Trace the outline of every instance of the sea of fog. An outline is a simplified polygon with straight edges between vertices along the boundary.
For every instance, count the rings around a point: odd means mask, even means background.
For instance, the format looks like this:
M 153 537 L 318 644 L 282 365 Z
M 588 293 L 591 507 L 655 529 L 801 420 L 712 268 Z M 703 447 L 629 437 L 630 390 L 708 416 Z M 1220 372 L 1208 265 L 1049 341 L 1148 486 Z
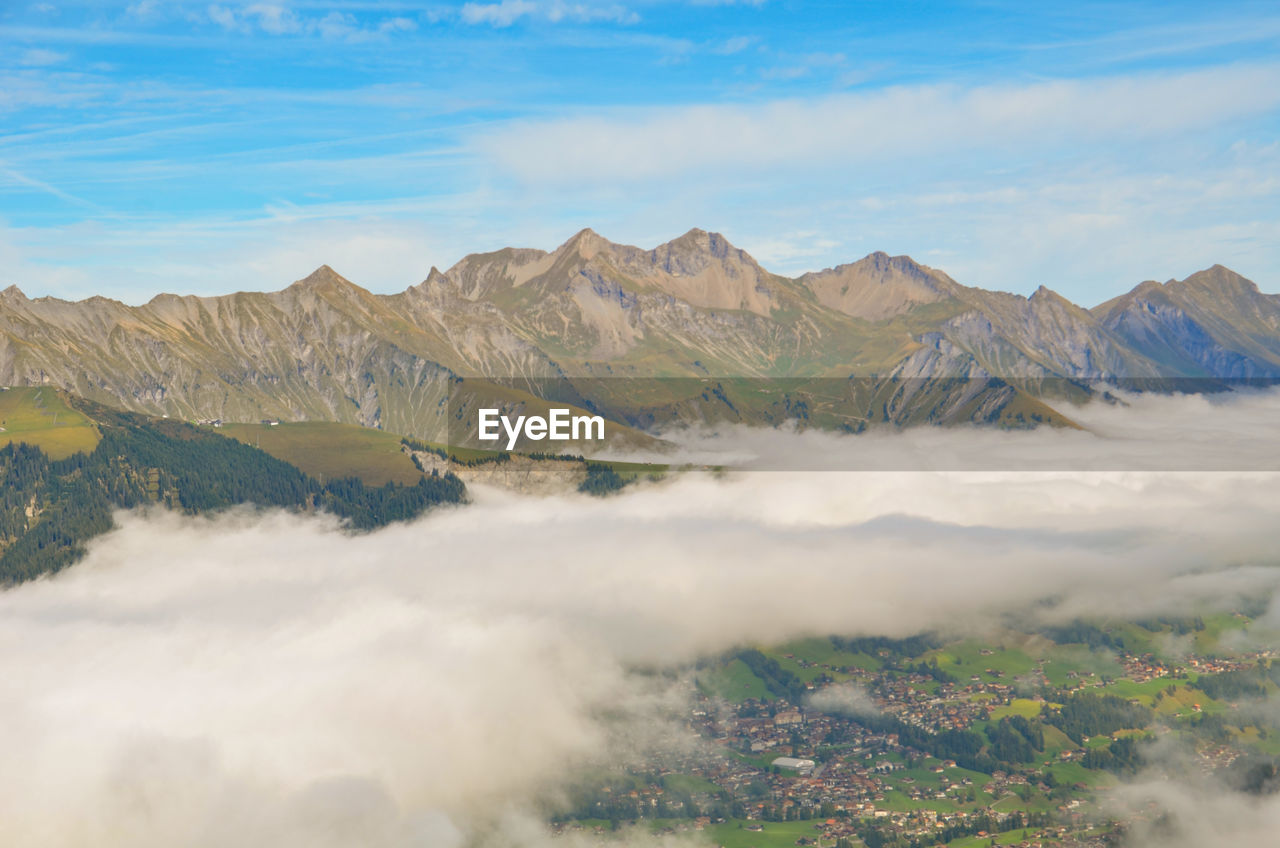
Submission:
M 472 503 L 365 535 L 347 534 L 333 519 L 242 509 L 212 518 L 188 518 L 158 510 L 119 514 L 118 529 L 94 541 L 83 562 L 57 575 L 0 593 L 0 838 L 5 845 L 240 848 L 540 846 L 553 841 L 538 821 L 576 774 L 600 762 L 623 762 L 663 746 L 697 747 L 680 728 L 690 687 L 682 665 L 736 646 L 814 634 L 903 636 L 926 629 L 982 632 L 1007 613 L 1063 621 L 1079 614 L 1142 615 L 1196 611 L 1271 598 L 1280 584 L 1276 542 L 1280 473 L 1248 471 L 1087 470 L 999 471 L 790 471 L 683 474 L 600 500 L 577 495 L 530 498 L 474 487 Z M 1055 450 L 1059 469 L 1079 468 L 1118 439 L 1155 457 L 1188 440 L 1227 446 L 1267 441 L 1276 398 L 1261 394 L 1190 415 L 1200 399 L 1166 398 L 1098 413 L 1099 435 L 942 430 L 875 438 L 878 446 L 921 444 L 958 456 L 1018 443 L 1018 451 Z M 1171 803 L 1187 821 L 1185 842 L 1163 835 L 1159 845 L 1262 844 L 1280 823 L 1280 801 L 1241 799 L 1196 781 L 1140 778 L 1115 793 L 1115 804 Z M 802 456 L 820 448 L 829 468 L 868 451 L 863 439 L 766 431 L 718 436 L 720 448 Z M 1280 612 L 1273 610 L 1230 638 L 1279 647 Z M 632 833 L 634 845 L 682 844 Z M 849 710 L 875 708 L 849 692 Z
M 1261 470 L 1280 471 L 1280 389 L 1243 389 L 1218 393 L 1139 395 L 1115 391 L 1111 400 L 1061 407 L 1075 427 L 1002 430 L 994 427 L 948 428 L 926 426 L 897 431 L 873 427 L 853 439 L 846 434 L 812 429 L 794 431 L 795 438 L 779 439 L 775 430 L 728 425 L 705 426 L 673 430 L 660 434 L 673 445 L 669 450 L 645 452 L 605 452 L 599 458 L 768 470 L 981 471 L 985 470 L 1202 471 Z

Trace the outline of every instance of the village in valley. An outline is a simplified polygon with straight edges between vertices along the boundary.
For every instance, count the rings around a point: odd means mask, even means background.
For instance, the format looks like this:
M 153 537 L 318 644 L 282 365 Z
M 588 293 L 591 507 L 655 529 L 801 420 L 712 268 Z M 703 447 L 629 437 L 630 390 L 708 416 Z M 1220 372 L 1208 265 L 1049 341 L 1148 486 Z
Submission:
M 1280 745 L 1245 705 L 1279 692 L 1280 664 L 1272 665 L 1272 651 L 1246 646 L 1251 619 L 1239 613 L 1121 624 L 1081 623 L 1032 631 L 1009 629 L 985 639 L 945 639 L 929 634 L 902 640 L 836 637 L 807 639 L 774 648 L 747 649 L 701 664 L 688 676 L 689 712 L 679 719 L 699 742 L 689 750 L 594 775 L 577 788 L 572 809 L 551 815 L 556 832 L 596 834 L 602 842 L 635 826 L 671 834 L 697 834 L 704 844 L 748 848 L 800 845 L 816 848 L 933 848 L 937 846 L 1120 846 L 1132 827 L 1148 825 L 1163 814 L 1156 808 L 1124 810 L 1106 802 L 1115 787 L 1150 768 L 1143 753 L 1158 737 L 1177 743 L 1199 773 L 1232 782 L 1251 769 L 1274 769 Z

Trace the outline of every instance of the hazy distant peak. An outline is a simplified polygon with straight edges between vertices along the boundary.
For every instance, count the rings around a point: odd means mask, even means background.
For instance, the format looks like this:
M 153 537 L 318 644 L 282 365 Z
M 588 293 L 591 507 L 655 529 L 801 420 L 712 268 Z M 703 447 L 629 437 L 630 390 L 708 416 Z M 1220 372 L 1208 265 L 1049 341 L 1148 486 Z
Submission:
M 1093 308 L 1090 312 L 1103 317 L 1115 315 L 1124 310 L 1145 304 L 1165 304 L 1183 298 L 1207 298 L 1206 306 L 1215 301 L 1225 303 L 1236 299 L 1273 298 L 1277 296 L 1263 294 L 1254 282 L 1220 264 L 1216 264 L 1211 267 L 1194 273 L 1182 280 L 1171 279 L 1163 283 L 1152 280 L 1143 281 L 1128 292 L 1111 299 Z
M 10 300 L 28 300 L 23 291 L 16 285 L 11 285 L 0 291 L 0 297 Z

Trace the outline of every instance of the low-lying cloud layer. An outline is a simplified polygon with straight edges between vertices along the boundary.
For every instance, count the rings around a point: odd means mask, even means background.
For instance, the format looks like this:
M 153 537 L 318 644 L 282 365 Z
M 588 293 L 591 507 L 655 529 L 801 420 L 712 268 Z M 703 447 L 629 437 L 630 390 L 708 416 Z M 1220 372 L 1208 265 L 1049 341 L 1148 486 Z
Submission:
M 678 447 L 667 454 L 617 454 L 620 458 L 772 470 L 987 471 L 1230 471 L 1253 470 L 1280 471 L 1280 441 L 1276 437 L 1276 422 L 1280 420 L 1280 390 L 1240 388 L 1222 393 L 1172 394 L 1113 392 L 1113 401 L 1094 400 L 1080 405 L 1057 403 L 1059 410 L 1078 425 L 1079 429 L 1041 427 L 1029 430 L 1005 430 L 994 427 L 968 428 L 917 427 L 904 430 L 872 429 L 856 436 L 813 429 L 794 434 L 795 438 L 780 438 L 775 430 L 728 425 L 677 430 L 662 434 Z
M 58 846 L 385 846 L 532 845 L 547 837 L 530 816 L 579 770 L 676 734 L 681 678 L 639 673 L 750 643 L 825 633 L 905 635 L 929 628 L 987 628 L 1008 611 L 1062 619 L 1084 612 L 1140 615 L 1271 596 L 1280 579 L 1273 557 L 1280 475 L 1268 473 L 775 473 L 685 476 L 602 500 L 576 496 L 530 499 L 477 489 L 474 503 L 364 536 L 346 535 L 331 519 L 243 511 L 203 520 L 159 512 L 120 515 L 118 530 L 96 541 L 86 561 L 55 577 L 0 593 L 0 840 L 7 844 Z

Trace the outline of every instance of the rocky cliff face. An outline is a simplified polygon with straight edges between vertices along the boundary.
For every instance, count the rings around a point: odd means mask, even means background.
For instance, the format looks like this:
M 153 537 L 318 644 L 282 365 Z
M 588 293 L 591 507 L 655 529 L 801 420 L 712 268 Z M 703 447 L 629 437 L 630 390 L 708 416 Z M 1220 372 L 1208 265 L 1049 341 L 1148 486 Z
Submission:
M 881 254 L 793 280 L 772 274 L 718 234 L 695 230 L 650 250 L 615 244 L 586 229 L 555 250 L 512 249 L 473 255 L 397 295 L 373 295 L 325 266 L 281 291 L 206 298 L 162 295 L 136 308 L 100 297 L 74 303 L 48 298 L 28 299 L 14 286 L 0 293 L 0 384 L 50 384 L 127 409 L 194 419 L 334 419 L 432 439 L 448 421 L 450 395 L 462 379 L 577 403 L 634 423 L 704 418 L 773 422 L 791 415 L 829 426 L 1006 420 L 1011 408 L 1051 421 L 1056 413 L 1040 402 L 1063 394 L 1054 385 L 1087 394 L 1089 380 L 1280 378 L 1280 299 L 1221 266 L 1166 284 L 1149 283 L 1089 311 L 1042 287 L 1031 298 L 967 287 L 909 258 Z

